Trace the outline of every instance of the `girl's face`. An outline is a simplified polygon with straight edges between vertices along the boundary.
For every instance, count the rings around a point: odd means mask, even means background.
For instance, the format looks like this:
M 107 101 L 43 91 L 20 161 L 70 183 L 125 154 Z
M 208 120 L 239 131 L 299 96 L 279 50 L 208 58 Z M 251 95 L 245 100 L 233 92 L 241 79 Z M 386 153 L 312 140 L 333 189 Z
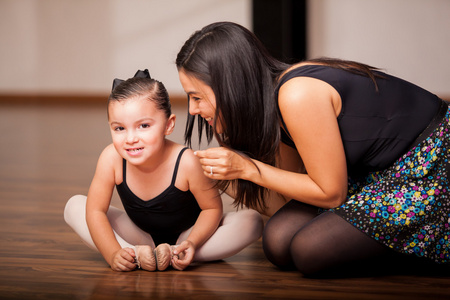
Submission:
M 135 165 L 142 165 L 155 155 L 159 155 L 165 144 L 165 136 L 172 133 L 175 123 L 175 115 L 171 115 L 168 119 L 164 112 L 156 107 L 155 103 L 139 96 L 120 101 L 111 101 L 108 108 L 109 112 L 109 122 L 113 143 L 117 152 L 126 160 Z
M 186 74 L 183 70 L 179 70 L 179 76 L 180 82 L 188 96 L 189 100 L 189 113 L 192 115 L 198 115 L 206 120 L 210 126 L 213 126 L 216 108 L 216 101 L 214 93 L 210 86 L 206 85 L 203 81 L 199 80 L 193 76 Z M 223 127 L 220 120 L 216 120 L 216 133 L 220 134 L 223 133 Z

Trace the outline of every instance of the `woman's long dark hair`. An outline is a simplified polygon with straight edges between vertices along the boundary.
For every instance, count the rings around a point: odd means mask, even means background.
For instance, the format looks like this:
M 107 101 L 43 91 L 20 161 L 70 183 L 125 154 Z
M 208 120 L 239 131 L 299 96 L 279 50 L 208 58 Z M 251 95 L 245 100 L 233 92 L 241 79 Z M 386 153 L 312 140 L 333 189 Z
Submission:
M 287 65 L 271 57 L 256 37 L 248 30 L 237 24 L 226 22 L 221 22 L 209 25 L 194 33 L 184 45 L 178 54 L 176 61 L 177 68 L 201 80 L 213 89 L 216 100 L 216 111 L 214 120 L 221 120 L 224 133 L 215 136 L 221 146 L 228 147 L 246 157 L 255 159 L 274 166 L 280 138 L 279 121 L 276 101 L 274 101 L 274 79 L 286 69 Z M 232 184 L 236 191 L 235 205 L 265 208 L 264 199 L 266 189 L 249 181 L 239 179 Z M 214 132 L 203 119 L 199 117 L 198 121 L 199 139 L 205 127 L 209 143 Z M 195 116 L 189 116 L 185 134 L 186 143 L 190 145 Z M 230 182 L 219 182 L 218 187 L 223 190 L 227 188 Z
M 253 159 L 275 166 L 280 142 L 280 118 L 277 101 L 274 97 L 274 90 L 279 76 L 290 66 L 273 58 L 253 33 L 238 24 L 227 22 L 219 22 L 211 24 L 196 32 L 187 40 L 177 55 L 176 63 L 178 70 L 199 79 L 212 88 L 216 101 L 216 109 L 214 121 L 218 120 L 222 121 L 223 133 L 219 135 L 215 133 L 215 122 L 212 129 L 201 117 L 198 117 L 198 124 L 199 144 L 204 130 L 209 144 L 214 134 L 220 145 L 232 149 L 244 157 Z M 237 206 L 266 209 L 264 198 L 268 190 L 249 181 L 240 179 L 232 181 L 236 196 L 234 203 Z M 185 134 L 185 141 L 190 147 L 195 120 L 195 116 L 188 115 Z M 231 182 L 227 181 L 218 181 L 218 188 L 225 190 Z M 355 64 L 356 70 L 362 73 L 366 72 L 366 66 Z M 323 59 L 322 64 L 333 65 L 337 63 Z M 313 63 L 322 63 L 317 60 Z

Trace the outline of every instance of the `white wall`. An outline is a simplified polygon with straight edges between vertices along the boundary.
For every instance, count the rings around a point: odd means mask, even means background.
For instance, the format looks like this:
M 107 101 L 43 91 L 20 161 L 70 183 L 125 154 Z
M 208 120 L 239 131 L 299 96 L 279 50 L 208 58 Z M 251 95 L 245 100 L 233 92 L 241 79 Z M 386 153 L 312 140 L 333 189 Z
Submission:
M 247 27 L 251 27 L 251 0 L 83 0 L 0 0 L 0 93 L 10 93 L 101 94 L 109 92 L 114 77 L 125 78 L 132 77 L 137 69 L 148 68 L 153 77 L 163 81 L 169 91 L 182 93 L 174 61 L 177 53 L 186 39 L 195 31 L 210 23 L 218 21 L 234 21 Z
M 177 53 L 184 42 L 194 31 L 212 22 L 225 20 L 237 22 L 251 29 L 251 0 L 0 0 L 0 94 L 8 93 L 103 94 L 108 93 L 114 77 L 124 78 L 131 77 L 138 68 L 149 68 L 154 77 L 163 81 L 171 93 L 182 94 L 174 62 Z M 441 96 L 450 97 L 450 0 L 309 0 L 308 30 L 309 38 L 309 56 L 330 56 L 356 60 L 375 65 L 420 85 Z
M 308 56 L 312 57 L 321 56 L 329 56 L 360 61 L 382 68 L 391 73 L 413 82 L 443 97 L 450 97 L 450 1 L 445 0 L 320 0 L 309 0 L 309 43 Z

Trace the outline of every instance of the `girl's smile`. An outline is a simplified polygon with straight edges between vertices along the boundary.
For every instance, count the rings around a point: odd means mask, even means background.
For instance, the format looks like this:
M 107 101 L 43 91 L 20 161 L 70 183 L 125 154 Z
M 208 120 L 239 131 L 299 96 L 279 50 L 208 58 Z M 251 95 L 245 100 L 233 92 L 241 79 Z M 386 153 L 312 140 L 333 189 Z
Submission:
M 134 148 L 126 149 L 126 151 L 130 154 L 128 155 L 135 156 L 136 156 L 142 153 L 144 149 L 145 148 L 141 147 L 139 148 Z

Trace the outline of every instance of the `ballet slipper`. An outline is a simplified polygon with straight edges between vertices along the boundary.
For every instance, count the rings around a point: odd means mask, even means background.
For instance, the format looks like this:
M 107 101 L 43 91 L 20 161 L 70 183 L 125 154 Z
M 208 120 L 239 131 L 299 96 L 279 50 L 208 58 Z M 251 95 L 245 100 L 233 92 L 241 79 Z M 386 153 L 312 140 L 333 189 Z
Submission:
M 155 253 L 157 268 L 160 272 L 166 269 L 171 265 L 172 257 L 174 256 L 173 251 L 177 246 L 171 246 L 166 243 L 165 243 L 158 245 L 155 250 Z
M 156 262 L 157 268 L 160 272 L 166 269 L 171 264 L 172 254 L 172 249 L 169 244 L 165 243 L 158 245 L 154 251 L 155 253 Z
M 157 266 L 156 259 L 154 253 L 154 252 L 150 246 L 146 245 L 144 245 L 134 246 L 135 250 L 135 262 L 139 268 L 149 271 L 155 271 L 156 269 L 156 264 Z

